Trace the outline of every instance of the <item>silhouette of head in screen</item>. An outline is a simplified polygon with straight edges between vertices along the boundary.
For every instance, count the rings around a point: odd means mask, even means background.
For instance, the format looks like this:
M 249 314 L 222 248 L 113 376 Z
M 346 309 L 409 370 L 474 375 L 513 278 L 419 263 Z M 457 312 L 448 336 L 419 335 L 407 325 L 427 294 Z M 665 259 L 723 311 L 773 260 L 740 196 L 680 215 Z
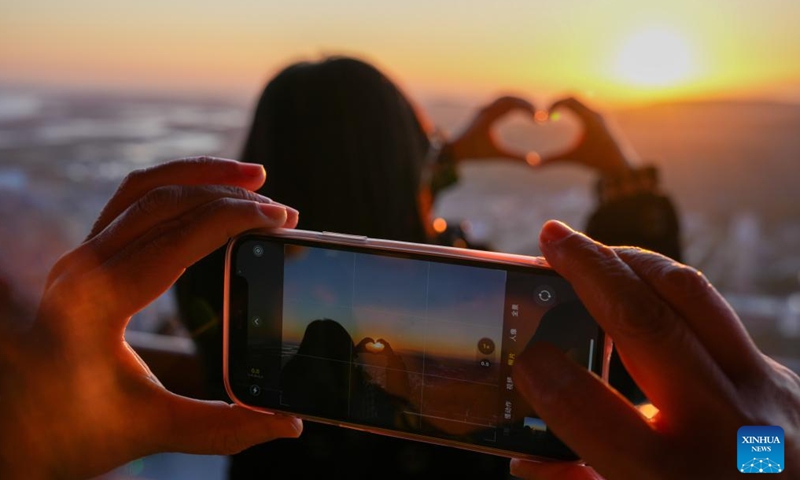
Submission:
M 307 327 L 297 352 L 287 363 L 281 371 L 280 384 L 283 393 L 282 401 L 289 406 L 316 413 L 322 416 L 332 416 L 343 419 L 348 413 L 348 398 L 351 393 L 351 388 L 360 382 L 353 382 L 355 376 L 360 378 L 361 373 L 353 363 L 355 356 L 355 349 L 351 336 L 342 325 L 331 319 L 313 320 Z
M 280 381 L 283 403 L 311 415 L 354 421 L 360 420 L 383 426 L 391 426 L 398 422 L 398 412 L 412 409 L 407 401 L 408 381 L 405 366 L 399 356 L 392 353 L 385 353 L 390 360 L 384 371 L 391 388 L 387 391 L 383 386 L 373 383 L 358 362 L 358 352 L 367 339 L 355 346 L 351 336 L 342 325 L 331 319 L 313 320 L 307 327 L 297 352 L 286 364 L 281 372 Z M 387 341 L 381 340 L 390 349 Z

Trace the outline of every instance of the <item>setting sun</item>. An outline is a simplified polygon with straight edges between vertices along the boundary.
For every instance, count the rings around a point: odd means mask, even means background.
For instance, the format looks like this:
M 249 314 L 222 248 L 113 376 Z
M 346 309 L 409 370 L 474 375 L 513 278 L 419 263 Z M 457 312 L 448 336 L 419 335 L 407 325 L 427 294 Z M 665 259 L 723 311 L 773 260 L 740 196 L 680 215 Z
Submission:
M 638 32 L 627 38 L 617 57 L 616 72 L 621 79 L 628 83 L 639 86 L 671 86 L 690 78 L 695 71 L 690 47 L 683 37 L 671 30 L 662 28 L 651 28 Z
M 505 1 L 497 5 L 469 4 L 468 8 L 449 1 L 432 9 L 442 15 L 427 15 L 432 6 L 420 0 L 394 3 L 357 1 L 307 2 L 212 2 L 189 12 L 181 2 L 134 2 L 121 10 L 114 2 L 28 0 L 24 2 L 6 2 L 0 16 L 0 85 L 35 85 L 46 87 L 156 92 L 172 95 L 210 95 L 249 101 L 262 90 L 264 81 L 293 61 L 340 54 L 353 55 L 376 64 L 415 98 L 477 105 L 499 92 L 514 92 L 532 99 L 556 98 L 569 92 L 616 107 L 682 100 L 721 98 L 766 98 L 793 102 L 800 98 L 800 34 L 793 19 L 800 17 L 800 2 L 746 2 L 733 5 L 723 0 L 646 2 L 627 0 L 604 2 L 548 2 L 546 8 L 538 2 Z

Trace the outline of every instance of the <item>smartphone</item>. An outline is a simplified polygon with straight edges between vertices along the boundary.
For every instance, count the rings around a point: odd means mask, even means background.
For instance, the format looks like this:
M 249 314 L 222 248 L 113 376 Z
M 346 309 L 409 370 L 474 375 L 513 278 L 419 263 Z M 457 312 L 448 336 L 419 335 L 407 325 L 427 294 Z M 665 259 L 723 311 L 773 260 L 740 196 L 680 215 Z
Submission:
M 558 440 L 515 388 L 512 371 L 515 360 L 532 342 L 551 342 L 585 368 L 605 378 L 612 345 L 565 280 L 538 258 L 374 239 L 337 233 L 287 230 L 246 233 L 229 241 L 226 258 L 224 322 L 224 374 L 226 390 L 236 404 L 262 411 L 288 413 L 305 419 L 376 433 L 512 457 L 576 460 L 577 456 Z

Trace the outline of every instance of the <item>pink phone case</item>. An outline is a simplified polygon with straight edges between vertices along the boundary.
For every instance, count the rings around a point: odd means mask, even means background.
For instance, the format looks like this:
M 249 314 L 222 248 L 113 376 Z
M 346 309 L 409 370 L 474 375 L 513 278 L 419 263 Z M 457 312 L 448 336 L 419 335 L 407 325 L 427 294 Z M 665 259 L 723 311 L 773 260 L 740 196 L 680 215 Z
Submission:
M 230 267 L 232 248 L 238 238 L 252 233 L 282 239 L 311 240 L 328 244 L 355 247 L 364 247 L 366 252 L 374 251 L 400 252 L 426 255 L 434 257 L 471 260 L 491 264 L 502 264 L 552 269 L 543 258 L 495 252 L 473 250 L 450 247 L 369 238 L 365 236 L 328 232 L 320 232 L 286 229 L 272 229 L 247 232 L 234 238 L 229 242 L 226 257 L 223 316 L 223 375 L 226 391 L 234 403 L 249 409 L 270 414 L 280 413 L 327 424 L 384 435 L 514 458 L 525 458 L 534 460 L 553 461 L 554 459 L 477 445 L 458 442 L 416 434 L 396 431 L 289 412 L 252 406 L 242 401 L 233 394 L 228 375 Z M 609 362 L 613 347 L 612 339 L 605 335 L 603 350 L 602 378 L 607 382 Z

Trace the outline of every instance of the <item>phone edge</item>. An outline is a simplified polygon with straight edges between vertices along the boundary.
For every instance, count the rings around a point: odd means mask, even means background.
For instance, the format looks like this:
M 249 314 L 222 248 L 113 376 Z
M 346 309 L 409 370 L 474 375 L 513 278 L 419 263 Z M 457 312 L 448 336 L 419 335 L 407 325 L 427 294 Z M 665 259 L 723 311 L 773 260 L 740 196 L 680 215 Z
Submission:
M 333 232 L 318 232 L 303 230 L 281 229 L 259 229 L 245 232 L 229 239 L 225 255 L 225 267 L 223 297 L 223 381 L 226 393 L 235 404 L 247 409 L 265 414 L 290 416 L 302 419 L 355 430 L 409 440 L 495 455 L 511 459 L 516 458 L 544 462 L 557 462 L 577 464 L 584 464 L 583 459 L 568 460 L 524 454 L 481 446 L 473 446 L 457 442 L 409 433 L 398 432 L 377 427 L 369 427 L 347 422 L 340 422 L 314 416 L 252 406 L 242 401 L 234 394 L 229 381 L 229 323 L 230 266 L 233 247 L 240 238 L 247 235 L 258 234 L 287 239 L 293 239 L 323 241 L 346 246 L 364 246 L 392 252 L 409 252 L 443 257 L 483 261 L 489 263 L 499 263 L 553 269 L 543 258 L 522 255 L 483 251 L 397 241 L 374 239 L 364 236 L 340 234 Z M 613 350 L 613 342 L 603 330 L 603 353 L 602 378 L 607 384 L 608 380 L 610 358 Z

